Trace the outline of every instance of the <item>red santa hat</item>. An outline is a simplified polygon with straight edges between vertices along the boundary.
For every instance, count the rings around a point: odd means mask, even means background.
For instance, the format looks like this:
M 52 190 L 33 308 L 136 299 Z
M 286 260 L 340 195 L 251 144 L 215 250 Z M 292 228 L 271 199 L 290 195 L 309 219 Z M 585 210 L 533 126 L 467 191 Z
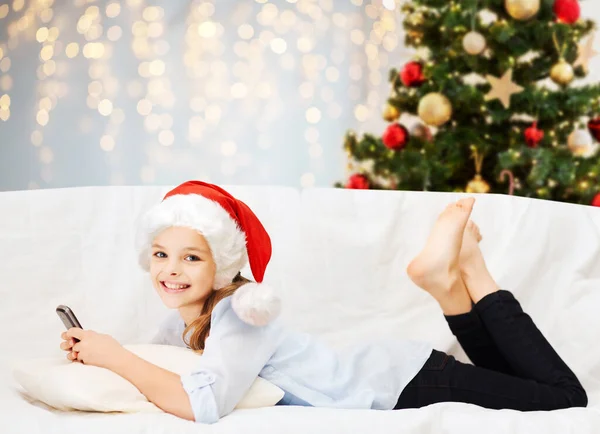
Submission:
M 151 254 L 151 245 L 155 236 L 168 227 L 177 226 L 188 227 L 196 230 L 204 236 L 211 250 L 216 267 L 214 289 L 217 290 L 228 285 L 243 267 L 249 262 L 255 282 L 244 284 L 234 294 L 231 300 L 233 309 L 240 319 L 249 324 L 259 326 L 265 325 L 279 314 L 281 302 L 270 287 L 261 283 L 272 252 L 270 237 L 257 217 L 248 206 L 218 186 L 198 181 L 188 181 L 169 191 L 161 202 L 149 210 L 144 216 L 140 225 L 137 240 L 140 266 L 148 272 Z

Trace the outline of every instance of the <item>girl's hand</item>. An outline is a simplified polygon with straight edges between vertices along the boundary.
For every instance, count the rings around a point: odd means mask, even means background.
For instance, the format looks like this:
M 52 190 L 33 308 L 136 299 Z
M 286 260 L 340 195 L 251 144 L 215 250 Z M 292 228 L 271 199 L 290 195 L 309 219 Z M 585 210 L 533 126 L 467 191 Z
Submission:
M 84 364 L 101 367 L 109 369 L 121 358 L 126 350 L 112 336 L 95 332 L 91 330 L 83 330 L 79 328 L 71 328 L 61 335 L 66 342 L 61 343 L 61 348 L 71 352 L 66 356 L 70 360 L 80 362 Z M 74 343 L 73 338 L 79 339 L 79 342 Z
M 64 332 L 60 335 L 63 340 L 60 345 L 60 349 L 67 351 L 67 359 L 73 361 L 76 359 L 76 355 L 77 354 L 73 353 L 72 348 L 74 344 L 75 343 L 73 338 L 68 337 L 66 332 Z

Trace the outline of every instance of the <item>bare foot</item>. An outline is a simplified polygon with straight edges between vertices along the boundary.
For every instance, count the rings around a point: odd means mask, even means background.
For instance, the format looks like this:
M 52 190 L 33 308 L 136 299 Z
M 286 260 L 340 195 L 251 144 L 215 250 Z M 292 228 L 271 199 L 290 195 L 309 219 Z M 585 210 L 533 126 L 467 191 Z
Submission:
M 440 304 L 446 316 L 467 312 L 471 309 L 471 300 L 462 279 L 459 260 L 465 229 L 475 201 L 475 198 L 466 198 L 451 204 L 441 213 L 432 230 L 424 248 L 408 266 L 407 273 L 414 283 L 431 294 Z
M 499 289 L 488 270 L 482 253 L 479 244 L 482 238 L 478 227 L 474 222 L 469 221 L 465 230 L 463 239 L 462 248 L 459 256 L 461 276 L 469 294 L 475 304 L 486 295 Z
M 461 272 L 465 264 L 470 263 L 473 256 L 474 255 L 480 254 L 478 244 L 482 239 L 482 237 L 478 226 L 471 220 L 469 220 L 466 226 L 463 237 L 460 254 L 459 255 L 459 261 Z

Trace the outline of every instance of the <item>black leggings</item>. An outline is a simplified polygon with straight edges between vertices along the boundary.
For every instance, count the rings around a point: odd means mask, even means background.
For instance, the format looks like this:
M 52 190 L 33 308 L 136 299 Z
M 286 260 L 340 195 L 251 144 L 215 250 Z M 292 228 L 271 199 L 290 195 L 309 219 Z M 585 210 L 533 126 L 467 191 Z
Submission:
M 395 409 L 417 408 L 440 402 L 465 402 L 492 409 L 512 409 L 524 411 L 547 410 L 587 406 L 586 392 L 575 375 L 555 351 L 536 326 L 529 315 L 524 313 L 519 303 L 509 291 L 501 290 L 487 295 L 474 305 L 470 312 L 454 316 L 445 316 L 451 330 L 474 365 L 459 362 L 453 356 L 434 350 L 422 369 L 401 393 Z

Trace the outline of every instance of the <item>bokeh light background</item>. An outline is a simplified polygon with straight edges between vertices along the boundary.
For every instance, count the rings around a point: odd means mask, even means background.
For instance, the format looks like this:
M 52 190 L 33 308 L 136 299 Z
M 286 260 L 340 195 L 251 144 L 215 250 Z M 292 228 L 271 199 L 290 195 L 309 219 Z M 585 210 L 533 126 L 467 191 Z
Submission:
M 271 184 L 297 186 L 329 185 L 344 176 L 345 164 L 342 141 L 346 128 L 376 127 L 389 89 L 387 70 L 402 58 L 401 16 L 380 1 L 286 0 L 153 1 L 141 0 L 16 0 L 0 4 L 0 190 L 44 188 L 81 185 L 170 184 L 192 178 L 231 184 Z
M 94 185 L 175 184 L 191 178 L 226 184 L 269 184 L 299 187 L 328 186 L 344 178 L 348 170 L 341 142 L 346 129 L 379 133 L 386 126 L 380 115 L 389 93 L 388 69 L 401 66 L 413 52 L 403 47 L 402 17 L 398 10 L 399 0 L 174 0 L 170 1 L 130 0 L 0 0 L 0 191 Z M 581 3 L 585 16 L 600 16 L 600 6 L 594 1 Z

